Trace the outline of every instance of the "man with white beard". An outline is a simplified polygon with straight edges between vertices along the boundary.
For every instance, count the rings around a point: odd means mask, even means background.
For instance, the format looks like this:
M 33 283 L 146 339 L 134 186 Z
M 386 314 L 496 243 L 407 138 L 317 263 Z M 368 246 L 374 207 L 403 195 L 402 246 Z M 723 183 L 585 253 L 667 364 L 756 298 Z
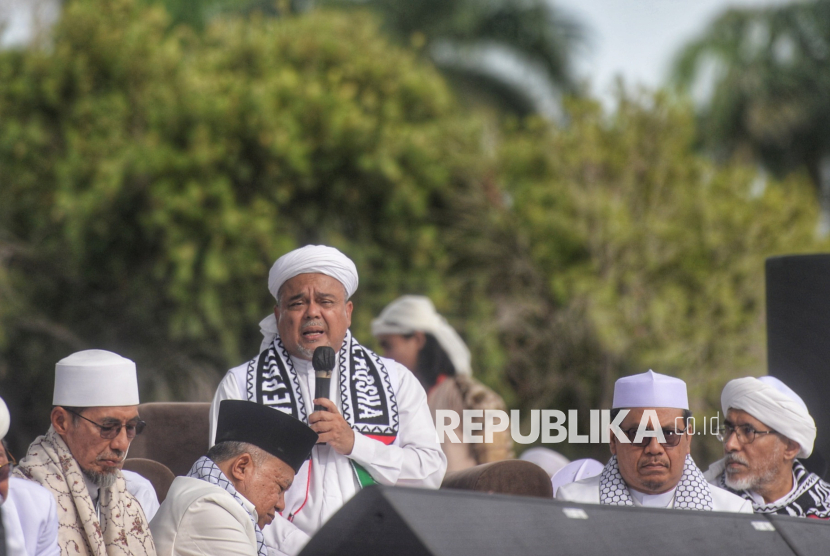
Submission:
M 815 423 L 802 399 L 781 381 L 773 377 L 766 376 L 760 378 L 748 377 L 729 381 L 721 394 L 722 407 L 726 417 L 718 438 L 724 443 L 725 457 L 711 465 L 705 476 L 711 483 L 728 489 L 751 501 L 756 513 L 773 513 L 799 517 L 830 518 L 830 486 L 817 475 L 806 470 L 797 458 L 808 458 L 812 452 L 816 434 Z

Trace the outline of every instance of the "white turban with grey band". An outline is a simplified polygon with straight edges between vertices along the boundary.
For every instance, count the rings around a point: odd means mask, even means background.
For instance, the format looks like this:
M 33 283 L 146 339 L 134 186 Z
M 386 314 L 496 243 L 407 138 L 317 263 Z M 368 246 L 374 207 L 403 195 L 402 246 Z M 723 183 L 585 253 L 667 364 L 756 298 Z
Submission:
M 799 444 L 800 450 L 797 457 L 806 458 L 811 455 L 816 437 L 816 425 L 808 410 L 806 405 L 798 395 L 777 378 L 769 376 L 759 378 L 749 377 L 732 380 L 724 388 L 721 398 L 723 412 L 726 414 L 730 408 L 745 411 L 772 429 Z
M 280 257 L 272 266 L 269 275 L 268 289 L 277 300 L 280 288 L 285 282 L 298 275 L 303 274 L 317 273 L 326 275 L 336 279 L 343 285 L 346 293 L 346 299 L 350 298 L 358 288 L 358 276 L 356 267 L 352 260 L 335 248 L 321 245 L 309 245 L 296 249 Z M 269 347 L 278 333 L 276 318 L 273 312 L 259 323 L 263 339 L 260 349 L 262 351 Z
M 438 314 L 431 300 L 425 296 L 405 295 L 390 303 L 372 323 L 372 335 L 395 334 L 405 335 L 417 332 L 423 332 L 432 334 L 450 359 L 457 374 L 468 376 L 472 374 L 470 352 L 465 343 L 444 317 Z

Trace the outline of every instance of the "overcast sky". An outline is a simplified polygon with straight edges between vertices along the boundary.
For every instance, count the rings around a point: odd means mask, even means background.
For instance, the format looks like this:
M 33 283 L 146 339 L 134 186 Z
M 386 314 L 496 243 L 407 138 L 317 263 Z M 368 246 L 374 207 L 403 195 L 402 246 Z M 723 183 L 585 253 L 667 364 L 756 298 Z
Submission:
M 622 75 L 628 85 L 641 84 L 653 89 L 665 83 L 673 55 L 687 42 L 702 33 L 710 22 L 729 7 L 750 6 L 764 6 L 785 3 L 789 0 L 551 0 L 554 4 L 567 10 L 585 24 L 590 32 L 590 48 L 587 54 L 580 56 L 577 67 L 581 76 L 589 78 L 594 92 L 606 101 L 610 100 L 615 76 Z

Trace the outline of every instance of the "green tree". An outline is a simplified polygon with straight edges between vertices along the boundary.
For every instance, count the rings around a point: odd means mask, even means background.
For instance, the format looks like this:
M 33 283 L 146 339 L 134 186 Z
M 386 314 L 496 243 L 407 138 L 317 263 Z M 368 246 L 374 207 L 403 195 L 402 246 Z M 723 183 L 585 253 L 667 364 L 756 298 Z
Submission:
M 717 19 L 702 36 L 686 46 L 678 56 L 674 69 L 674 81 L 681 89 L 694 92 L 702 97 L 700 133 L 704 143 L 722 158 L 734 155 L 759 162 L 779 176 L 800 168 L 806 168 L 816 189 L 822 209 L 821 231 L 825 236 L 830 230 L 830 107 L 826 100 L 830 95 L 830 1 L 816 0 L 809 2 L 797 2 L 775 7 L 730 10 Z
M 448 252 L 439 233 L 455 192 L 472 188 L 481 131 L 475 121 L 462 117 L 440 75 L 415 54 L 389 45 L 369 15 L 314 12 L 300 18 L 233 18 L 216 20 L 201 35 L 170 26 L 164 11 L 128 0 L 68 2 L 47 47 L 0 52 L 0 281 L 0 366 L 3 394 L 16 411 L 16 429 L 25 437 L 44 431 L 55 361 L 76 350 L 93 347 L 111 349 L 137 361 L 143 399 L 208 399 L 222 372 L 256 353 L 259 343 L 257 323 L 274 306 L 266 287 L 268 270 L 275 257 L 301 244 L 323 242 L 340 247 L 354 259 L 362 273 L 355 314 L 357 332 L 364 338 L 378 304 L 402 291 L 421 291 L 442 299 Z

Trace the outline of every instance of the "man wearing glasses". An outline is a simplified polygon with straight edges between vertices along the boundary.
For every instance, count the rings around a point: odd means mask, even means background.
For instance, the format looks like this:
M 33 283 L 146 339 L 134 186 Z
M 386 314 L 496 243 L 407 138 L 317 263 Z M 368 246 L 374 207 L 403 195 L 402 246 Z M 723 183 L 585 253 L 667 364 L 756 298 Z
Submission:
M 773 377 L 767 376 L 759 378 L 747 377 L 730 381 L 723 390 L 721 400 L 726 417 L 718 438 L 723 441 L 725 457 L 712 465 L 706 473 L 707 479 L 714 484 L 732 490 L 751 502 L 755 513 L 774 513 L 799 517 L 830 518 L 830 486 L 817 475 L 807 471 L 797 458 L 808 458 L 812 452 L 816 434 L 815 423 L 802 399 L 781 381 Z
M 155 548 L 143 510 L 133 495 L 128 492 L 121 468 L 132 439 L 143 430 L 145 424 L 139 417 L 137 409 L 139 402 L 135 363 L 105 350 L 87 350 L 73 354 L 57 363 L 50 429 L 31 444 L 25 458 L 20 462 L 14 474 L 37 482 L 51 491 L 57 501 L 59 527 L 58 542 L 62 555 L 75 554 L 100 556 L 106 554 L 156 555 Z
M 620 434 L 613 430 L 610 436 L 610 448 L 612 456 L 600 475 L 561 486 L 557 492 L 556 499 L 578 502 L 628 506 L 638 506 L 692 510 L 752 513 L 751 505 L 740 497 L 708 483 L 690 456 L 690 448 L 693 432 L 689 429 L 691 413 L 688 408 L 686 385 L 682 380 L 649 371 L 641 374 L 621 378 L 616 382 L 611 414 L 612 422 L 619 422 Z M 619 416 L 624 410 L 626 415 L 620 422 Z

